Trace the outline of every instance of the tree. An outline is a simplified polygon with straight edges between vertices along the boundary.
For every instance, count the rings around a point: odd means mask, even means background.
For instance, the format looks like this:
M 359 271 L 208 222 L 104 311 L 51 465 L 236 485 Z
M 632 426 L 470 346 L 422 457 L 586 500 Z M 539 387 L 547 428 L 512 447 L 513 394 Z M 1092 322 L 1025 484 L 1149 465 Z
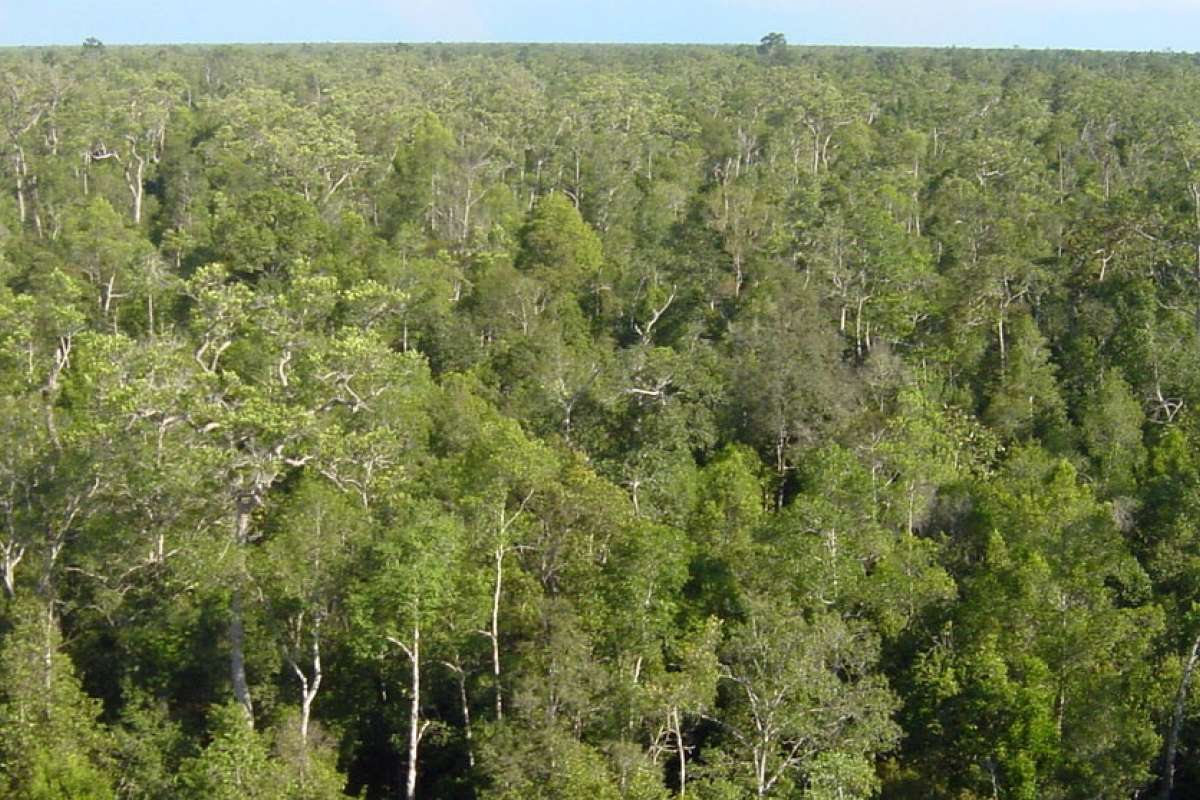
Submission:
M 819 440 L 837 424 L 853 396 L 852 384 L 842 367 L 836 335 L 822 320 L 815 298 L 797 286 L 760 298 L 761 306 L 732 327 L 729 344 L 739 356 L 731 365 L 731 414 L 746 439 L 770 459 L 781 482 L 796 462 L 798 450 Z
M 395 212 L 397 223 L 421 221 L 431 230 L 437 230 L 434 224 L 439 210 L 439 199 L 445 188 L 449 158 L 455 145 L 453 135 L 433 112 L 426 112 L 417 122 L 405 141 L 398 146 L 392 162 L 396 185 Z
M 323 657 L 330 632 L 339 623 L 351 579 L 350 571 L 362 548 L 371 523 L 363 509 L 328 483 L 309 477 L 303 486 L 289 494 L 274 525 L 276 532 L 256 554 L 258 563 L 253 566 L 260 587 L 266 587 L 270 602 L 268 614 L 278 622 L 283 662 L 300 687 L 300 711 L 297 725 L 300 751 L 300 786 L 304 786 L 312 707 L 326 678 Z
M 211 721 L 212 739 L 202 752 L 182 765 L 180 778 L 185 797 L 230 800 L 237 798 L 249 798 L 253 800 L 284 800 L 286 783 L 281 780 L 262 735 L 246 725 L 242 705 L 235 702 L 213 708 Z
M 676 658 L 670 661 L 663 673 L 650 679 L 647 690 L 656 712 L 654 719 L 658 727 L 655 731 L 651 752 L 656 761 L 660 752 L 673 752 L 677 761 L 676 784 L 679 797 L 687 794 L 689 753 L 696 748 L 688 743 L 688 721 L 700 719 L 714 708 L 720 667 L 716 649 L 719 639 L 719 626 L 716 619 L 711 618 L 706 625 L 682 638 L 674 647 Z
M 172 110 L 182 94 L 182 79 L 173 75 L 146 76 L 130 74 L 121 82 L 128 84 L 101 101 L 108 114 L 101 125 L 93 130 L 83 152 L 84 172 L 84 194 L 88 193 L 88 175 L 94 163 L 111 161 L 119 164 L 132 204 L 131 214 L 135 226 L 141 226 L 147 185 L 155 176 L 155 170 L 163 155 Z
M 1096 465 L 1100 482 L 1107 495 L 1114 496 L 1132 496 L 1136 486 L 1135 475 L 1145 461 L 1145 452 L 1142 442 L 1142 428 L 1145 418 L 1141 406 L 1129 386 L 1120 375 L 1110 371 L 1101 376 L 1097 390 L 1085 407 L 1081 428 L 1084 442 L 1089 454 Z
M 1200 630 L 1196 614 L 1200 572 L 1197 558 L 1196 515 L 1200 508 L 1197 487 L 1200 483 L 1200 475 L 1189 444 L 1192 432 L 1173 428 L 1167 430 L 1151 451 L 1143 488 L 1143 504 L 1138 521 L 1144 533 L 1139 539 L 1139 553 L 1155 583 L 1166 610 L 1169 647 L 1179 666 L 1165 732 L 1161 768 L 1160 794 L 1166 799 L 1172 796 L 1179 767 L 1177 757 L 1183 742 L 1182 733 L 1189 706 L 1196 668 L 1200 661 Z
M 890 718 L 896 700 L 873 668 L 879 645 L 865 629 L 847 624 L 832 615 L 816 615 L 810 622 L 797 610 L 760 596 L 748 598 L 746 621 L 733 628 L 722 650 L 723 678 L 728 689 L 731 708 L 725 730 L 750 774 L 740 779 L 757 797 L 784 796 L 790 790 L 832 786 L 844 796 L 869 797 L 874 788 L 869 779 L 863 782 L 866 764 L 897 741 L 898 730 Z M 854 767 L 843 771 L 843 763 Z
M 489 576 L 487 609 L 479 627 L 490 646 L 490 666 L 495 720 L 502 720 L 504 715 L 501 616 L 505 600 L 507 565 L 526 547 L 533 501 L 552 479 L 557 464 L 553 453 L 531 441 L 509 420 L 500 417 L 465 386 L 460 383 L 446 385 L 447 397 L 455 403 L 447 408 L 454 415 L 439 421 L 447 427 L 443 434 L 454 449 L 445 467 L 453 481 L 445 488 L 467 523 L 474 557 L 482 561 Z M 466 419 L 476 424 L 466 430 L 462 427 Z
M 132 305 L 136 315 L 141 311 L 140 304 L 134 305 L 123 301 L 140 298 L 136 293 L 141 274 L 155 258 L 150 244 L 127 228 L 106 199 L 97 196 L 71 220 L 70 231 L 63 239 L 69 261 L 91 288 L 94 298 L 95 317 L 114 332 L 121 330 L 122 311 Z
M 408 664 L 406 688 L 409 696 L 406 739 L 407 745 L 405 797 L 411 800 L 417 796 L 420 744 L 433 722 L 424 715 L 422 681 L 425 676 L 431 647 L 445 631 L 442 614 L 449 602 L 453 576 L 458 566 L 462 543 L 461 524 L 429 502 L 413 501 L 401 495 L 392 497 L 384 511 L 392 523 L 382 530 L 373 549 L 371 571 L 361 589 L 356 592 L 352 612 L 361 651 L 376 658 L 391 659 L 397 651 Z
M 973 554 L 962 553 L 972 566 L 959 577 L 963 599 L 952 616 L 951 628 L 921 663 L 919 695 L 932 716 L 919 721 L 920 729 L 943 743 L 930 748 L 956 784 L 973 791 L 1001 790 L 1025 797 L 1123 796 L 1146 781 L 1148 761 L 1160 746 L 1147 708 L 1137 698 L 1152 692 L 1151 641 L 1163 622 L 1157 609 L 1134 599 L 1145 594 L 1146 575 L 1129 553 L 1113 521 L 1112 513 L 1078 482 L 1075 470 L 1035 449 L 1024 449 L 1010 458 L 1002 475 L 976 488 L 977 515 L 970 528 Z M 1121 718 L 1118 728 L 1108 728 L 1097 720 Z M 989 720 L 977 727 L 966 722 L 971 718 Z
M 756 48 L 759 55 L 768 57 L 777 56 L 786 50 L 787 42 L 785 35 L 778 32 L 772 32 L 763 36 Z
M 521 232 L 520 247 L 515 263 L 518 268 L 529 273 L 545 287 L 546 297 L 539 305 L 575 297 L 582 303 L 586 298 L 578 297 L 597 277 L 603 262 L 603 256 L 599 239 L 594 232 L 583 220 L 575 206 L 563 194 L 555 193 L 542 198 L 530 213 L 528 221 Z
M 60 652 L 61 636 L 56 619 L 32 602 L 23 602 L 9 612 L 15 626 L 5 636 L 0 656 L 4 677 L 0 706 L 0 785 L 8 796 L 22 800 L 97 800 L 114 796 L 111 772 L 112 742 L 108 732 L 99 723 L 100 705 L 82 691 L 67 656 Z
M 1065 424 L 1065 408 L 1055 379 L 1056 369 L 1050 359 L 1046 341 L 1033 319 L 1021 317 L 1011 325 L 1011 341 L 982 415 L 984 421 L 1008 438 L 1027 440 L 1035 435 L 1053 444 Z

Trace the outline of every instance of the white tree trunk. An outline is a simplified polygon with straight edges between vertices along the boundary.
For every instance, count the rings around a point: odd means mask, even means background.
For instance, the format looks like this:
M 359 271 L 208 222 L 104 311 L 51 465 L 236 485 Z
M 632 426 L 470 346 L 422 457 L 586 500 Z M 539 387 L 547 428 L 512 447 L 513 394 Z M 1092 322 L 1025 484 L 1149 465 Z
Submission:
M 473 733 L 469 700 L 466 687 L 466 672 L 459 663 L 449 665 L 456 675 L 459 692 L 459 697 L 464 727 L 464 736 L 467 754 L 468 766 L 474 770 L 475 760 L 473 740 Z
M 1185 663 L 1175 702 L 1164 754 L 1162 788 L 1160 794 L 1161 800 L 1170 800 L 1173 790 L 1178 742 L 1191 681 L 1200 656 L 1200 635 L 1193 642 L 1189 655 Z
M 307 748 L 312 706 L 319 691 L 323 677 L 320 647 L 319 628 L 314 630 L 311 648 L 311 679 L 289 656 L 289 662 L 301 685 L 301 708 L 300 731 L 304 755 L 307 761 Z
M 419 623 L 414 623 L 412 643 L 408 654 L 411 666 L 411 687 L 412 695 L 409 720 L 409 739 L 407 772 L 405 794 L 406 800 L 415 800 L 418 763 L 418 750 L 422 731 L 420 717 L 420 628 Z
M 245 670 L 244 635 L 241 576 L 239 576 L 231 596 L 229 629 L 230 661 L 231 679 L 235 699 L 244 711 L 248 724 L 253 726 L 253 706 Z M 236 546 L 240 548 L 245 546 L 248 540 L 252 502 L 245 498 L 238 498 L 236 507 L 235 526 Z
M 504 545 L 499 545 L 495 552 L 495 577 L 491 611 L 489 636 L 492 650 L 492 665 L 494 686 L 496 721 L 503 720 L 503 708 L 500 653 L 498 641 L 499 633 L 499 614 L 503 576 L 503 561 L 505 553 Z
M 678 707 L 673 707 L 669 716 L 673 736 L 675 740 L 679 761 L 678 773 L 679 787 L 679 796 L 683 797 L 686 793 L 687 771 L 687 759 L 686 748 L 683 737 L 681 715 Z
M 140 225 L 141 219 L 144 194 L 144 186 L 143 179 L 145 163 L 145 159 L 135 153 L 133 156 L 136 166 L 126 170 L 127 184 L 133 200 L 133 218 L 135 223 Z

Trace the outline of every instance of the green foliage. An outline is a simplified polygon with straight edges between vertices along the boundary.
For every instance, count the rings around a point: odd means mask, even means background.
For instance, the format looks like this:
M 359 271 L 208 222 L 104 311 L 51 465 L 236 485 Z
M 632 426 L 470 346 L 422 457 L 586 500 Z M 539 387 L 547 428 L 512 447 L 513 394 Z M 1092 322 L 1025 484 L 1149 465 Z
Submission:
M 1200 100 L 1194 60 L 1176 55 L 799 48 L 772 32 L 755 47 L 444 46 L 106 47 L 0 51 L 0 714 L 0 795 L 17 798 L 621 798 L 1114 798 L 1195 795 L 1200 617 L 1200 327 L 1200 128 L 1187 114 Z
M 156 704 L 143 700 L 128 702 L 122 715 L 122 725 L 113 732 L 115 740 L 115 760 L 120 777 L 118 796 L 132 800 L 147 800 L 174 794 L 178 788 L 177 774 L 181 755 L 186 743 L 183 732 L 169 718 L 165 704 Z
M 283 800 L 288 794 L 277 764 L 272 759 L 264 737 L 247 724 L 243 709 L 236 702 L 214 707 L 211 713 L 211 740 L 203 751 L 183 764 L 179 779 L 182 786 L 182 796 L 190 798 L 210 798 L 222 800 L 237 798 L 251 798 L 255 800 Z
M 993 780 L 1020 796 L 1087 796 L 1089 792 L 1106 791 L 1118 797 L 1146 779 L 1145 769 L 1160 745 L 1144 705 L 1121 698 L 1144 697 L 1154 692 L 1152 671 L 1146 668 L 1153 640 L 1163 621 L 1154 607 L 1131 605 L 1145 591 L 1146 575 L 1125 548 L 1109 511 L 1078 483 L 1074 469 L 1033 450 L 1022 450 L 1011 457 L 1002 476 L 977 488 L 977 531 L 980 559 L 962 580 L 964 596 L 955 616 L 952 639 L 919 662 L 919 679 L 930 705 L 923 726 L 954 752 L 944 763 L 957 765 L 965 785 L 981 792 Z M 1098 715 L 1123 721 L 1115 728 L 1097 724 Z M 976 742 L 963 735 L 968 719 L 979 734 Z M 1002 762 L 992 754 L 1008 753 Z
M 520 244 L 515 263 L 517 267 L 530 273 L 554 299 L 580 294 L 599 277 L 603 256 L 599 238 L 583 219 L 576 208 L 564 194 L 554 193 L 540 199 L 530 213 L 529 218 L 520 235 Z
M 397 149 L 392 162 L 396 182 L 395 213 L 397 220 L 423 221 L 433 205 L 438 182 L 448 169 L 448 160 L 454 146 L 453 133 L 443 125 L 435 113 L 426 111 L 419 119 L 407 137 Z
M 24 602 L 8 609 L 12 627 L 6 633 L 0 656 L 0 670 L 4 677 L 3 693 L 0 697 L 0 783 L 6 795 L 17 800 L 99 800 L 113 797 L 111 765 L 112 743 L 109 732 L 98 723 L 99 704 L 83 692 L 67 657 L 59 651 L 61 640 L 57 621 L 47 609 L 32 602 Z
M 1008 349 L 999 368 L 999 375 L 982 418 L 1002 435 L 1009 439 L 1027 440 L 1035 434 L 1051 443 L 1057 443 L 1057 437 L 1064 423 L 1064 406 L 1057 387 L 1054 365 L 1050 362 L 1046 341 L 1033 320 L 1022 316 L 1010 326 Z
M 896 702 L 884 679 L 874 671 L 879 647 L 873 636 L 859 625 L 845 623 L 832 614 L 816 615 L 811 619 L 760 595 L 749 600 L 746 621 L 733 628 L 724 645 L 725 681 L 729 697 L 728 721 L 733 757 L 742 763 L 736 781 L 764 797 L 790 786 L 830 787 L 859 797 L 854 786 L 862 787 L 863 775 L 851 765 L 856 760 L 869 761 L 895 744 L 900 732 L 890 718 Z
M 295 261 L 314 257 L 321 251 L 323 231 L 319 217 L 313 208 L 303 197 L 278 189 L 267 189 L 240 196 L 230 203 L 219 198 L 213 234 L 214 260 L 230 265 L 234 273 L 240 277 L 277 276 L 290 269 Z
M 1097 469 L 1099 482 L 1111 496 L 1132 495 L 1136 489 L 1136 475 L 1145 460 L 1145 453 L 1142 443 L 1142 429 L 1145 417 L 1141 405 L 1133 395 L 1131 387 L 1117 374 L 1110 372 L 1103 374 L 1095 393 L 1084 408 L 1081 429 L 1084 444 Z

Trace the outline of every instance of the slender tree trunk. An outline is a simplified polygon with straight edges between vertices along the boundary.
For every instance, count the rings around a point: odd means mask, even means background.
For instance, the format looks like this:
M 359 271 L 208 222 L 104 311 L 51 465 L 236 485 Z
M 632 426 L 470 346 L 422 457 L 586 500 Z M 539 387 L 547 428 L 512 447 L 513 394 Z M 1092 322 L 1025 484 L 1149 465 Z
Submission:
M 15 575 L 17 567 L 23 559 L 25 554 L 25 547 L 16 542 L 10 540 L 0 546 L 0 556 L 2 556 L 2 567 L 0 567 L 0 582 L 3 586 L 5 596 L 13 600 L 16 596 L 15 587 Z M 8 510 L 10 530 L 12 525 L 11 518 L 12 510 L 11 506 Z
M 43 665 L 43 684 L 48 698 L 53 688 L 53 659 L 56 641 L 56 634 L 57 620 L 54 611 L 54 601 L 47 597 L 44 620 L 43 651 L 42 655 Z
M 311 680 L 294 661 L 291 665 L 301 684 L 301 708 L 300 731 L 305 760 L 307 763 L 307 748 L 312 706 L 319 691 L 323 676 L 321 660 L 319 631 L 314 630 L 311 650 L 311 662 L 312 676 Z
M 303 685 L 300 729 L 301 741 L 306 757 L 307 753 L 308 734 L 311 716 L 311 707 L 316 695 L 316 686 Z
M 679 761 L 678 773 L 679 787 L 679 796 L 683 797 L 686 793 L 687 771 L 687 755 L 682 730 L 681 716 L 678 707 L 672 709 L 670 716 L 670 723 L 675 740 Z
M 1192 183 L 1189 185 L 1193 201 L 1194 223 L 1197 237 L 1195 248 L 1194 280 L 1200 285 L 1200 184 Z M 1197 330 L 1200 331 L 1200 302 L 1198 302 L 1194 314 L 1194 324 Z
M 22 228 L 25 226 L 28 215 L 26 201 L 26 178 L 28 174 L 28 169 L 23 150 L 21 147 L 17 147 L 15 168 L 16 176 L 16 192 L 19 209 L 19 220 Z
M 461 708 L 463 719 L 468 765 L 472 770 L 475 766 L 475 759 L 473 745 L 473 734 L 469 700 L 466 688 L 466 671 L 459 666 L 455 666 L 454 670 L 457 678 Z
M 756 784 L 756 797 L 765 797 L 768 791 L 767 770 L 767 754 L 770 742 L 762 742 L 761 747 L 757 748 L 754 754 L 754 760 Z
M 1004 315 L 1002 311 L 997 320 L 997 328 L 1000 357 L 1002 368 L 1006 363 L 1006 344 L 1004 326 Z
M 242 708 L 249 724 L 253 725 L 253 708 L 245 668 L 244 645 L 244 625 L 242 603 L 242 589 L 240 585 L 233 590 L 231 600 L 229 629 L 231 678 L 235 699 Z
M 469 178 L 463 208 L 461 242 L 466 243 L 469 237 L 470 223 L 470 217 L 472 205 L 472 185 Z
M 856 355 L 861 358 L 863 354 L 863 309 L 866 301 L 865 297 L 859 296 L 856 307 L 855 326 Z
M 501 545 L 495 550 L 495 578 L 491 612 L 489 637 L 491 642 L 496 721 L 503 720 L 503 708 L 500 653 L 498 641 L 499 637 L 499 614 L 503 576 L 503 561 L 506 549 Z
M 40 197 L 36 180 L 36 176 L 31 180 L 27 180 L 30 198 L 30 208 L 35 228 L 39 239 L 45 238 L 45 231 L 40 208 L 41 208 Z M 58 232 L 54 232 L 51 238 L 56 238 Z
M 135 224 L 140 224 L 141 220 L 144 194 L 144 185 L 143 180 L 145 160 L 142 156 L 134 155 L 133 157 L 136 161 L 136 167 L 131 171 L 127 170 L 126 174 L 128 187 L 131 193 L 133 202 L 133 217 Z
M 1191 681 L 1200 656 L 1200 636 L 1197 636 L 1192 645 L 1186 661 L 1175 701 L 1164 753 L 1162 787 L 1159 800 L 1170 800 L 1174 788 L 1175 766 L 1179 736 L 1182 725 L 1185 707 Z
M 408 759 L 405 796 L 407 800 L 415 800 L 418 763 L 418 749 L 421 736 L 420 705 L 420 623 L 414 623 L 412 643 L 409 654 L 411 667 L 411 687 L 412 695 L 409 719 L 409 736 Z
M 245 667 L 244 638 L 244 622 L 242 602 L 242 576 L 238 575 L 231 597 L 229 630 L 230 660 L 231 679 L 235 699 L 244 711 L 249 725 L 253 726 L 253 706 L 248 684 Z M 247 545 L 252 504 L 248 498 L 238 498 L 236 506 L 235 530 L 236 546 L 241 548 Z
M 19 221 L 22 229 L 26 223 L 27 215 L 23 177 L 18 173 L 16 181 L 16 196 L 18 201 L 19 213 Z

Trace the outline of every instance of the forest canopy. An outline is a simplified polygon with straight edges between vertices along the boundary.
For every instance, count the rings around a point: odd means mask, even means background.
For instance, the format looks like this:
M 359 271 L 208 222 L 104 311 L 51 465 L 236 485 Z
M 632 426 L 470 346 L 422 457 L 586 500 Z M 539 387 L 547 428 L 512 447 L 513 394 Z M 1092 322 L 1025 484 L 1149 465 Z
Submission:
M 0 49 L 0 782 L 13 800 L 435 798 L 582 800 L 1184 798 L 1200 790 L 1200 425 L 1200 60 L 1187 54 L 799 48 L 770 33 L 756 47 L 385 45 Z

